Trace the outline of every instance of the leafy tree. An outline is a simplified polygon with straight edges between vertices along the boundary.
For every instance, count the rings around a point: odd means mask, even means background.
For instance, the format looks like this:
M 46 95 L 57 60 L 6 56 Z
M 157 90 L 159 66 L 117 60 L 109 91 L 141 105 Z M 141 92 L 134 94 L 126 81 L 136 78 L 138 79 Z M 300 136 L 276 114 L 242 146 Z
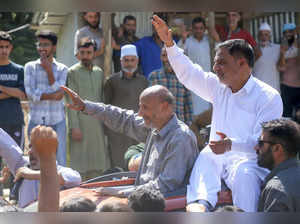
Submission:
M 23 65 L 27 62 L 36 59 L 38 56 L 35 44 L 36 40 L 35 36 L 35 32 L 28 27 L 27 28 L 17 31 L 10 33 L 13 39 L 14 48 L 11 54 L 11 60 L 19 64 Z M 32 18 L 34 13 L 30 12 L 0 12 L 0 30 L 7 31 L 14 29 L 26 24 L 31 23 Z

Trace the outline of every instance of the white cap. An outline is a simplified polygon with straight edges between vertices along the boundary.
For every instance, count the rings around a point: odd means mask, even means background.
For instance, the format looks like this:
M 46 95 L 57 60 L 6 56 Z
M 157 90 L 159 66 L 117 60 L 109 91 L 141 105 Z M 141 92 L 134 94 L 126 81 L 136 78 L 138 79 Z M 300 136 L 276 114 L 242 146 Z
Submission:
M 119 58 L 123 58 L 125 56 L 134 56 L 138 57 L 137 53 L 136 46 L 131 44 L 127 44 L 121 47 L 121 57 Z
M 183 25 L 184 25 L 184 21 L 183 18 L 175 18 L 174 20 L 173 18 L 173 23 L 178 26 Z
M 269 24 L 265 22 L 261 24 L 259 30 L 259 31 L 264 30 L 270 31 L 271 33 L 272 30 Z

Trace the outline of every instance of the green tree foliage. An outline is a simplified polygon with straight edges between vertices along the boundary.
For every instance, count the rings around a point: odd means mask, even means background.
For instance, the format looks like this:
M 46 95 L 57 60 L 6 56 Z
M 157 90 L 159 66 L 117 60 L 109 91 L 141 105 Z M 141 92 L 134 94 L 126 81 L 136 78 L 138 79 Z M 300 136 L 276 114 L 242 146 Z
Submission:
M 38 56 L 35 45 L 36 40 L 35 35 L 35 31 L 27 27 L 27 28 L 11 33 L 13 40 L 13 44 L 14 48 L 11 54 L 11 60 L 19 64 L 23 65 L 27 62 L 36 59 Z M 26 24 L 31 23 L 32 18 L 34 13 L 26 12 L 0 12 L 0 30 L 7 31 L 14 29 Z

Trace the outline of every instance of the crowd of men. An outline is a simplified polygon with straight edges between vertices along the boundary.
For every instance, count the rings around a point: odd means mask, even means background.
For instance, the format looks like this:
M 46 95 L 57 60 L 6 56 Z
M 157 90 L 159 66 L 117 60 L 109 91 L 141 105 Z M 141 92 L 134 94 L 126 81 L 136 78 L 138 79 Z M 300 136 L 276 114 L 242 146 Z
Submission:
M 180 35 L 174 35 L 164 20 L 156 15 L 152 18 L 153 35 L 139 39 L 136 35 L 136 18 L 130 15 L 125 17 L 121 26 L 114 31 L 112 44 L 113 52 L 114 72 L 106 81 L 103 72 L 104 39 L 100 26 L 100 12 L 87 12 L 83 14 L 87 25 L 75 32 L 74 54 L 79 62 L 69 68 L 54 58 L 58 39 L 55 33 L 43 30 L 38 32 L 36 45 L 39 58 L 22 66 L 11 61 L 9 57 L 13 47 L 12 36 L 0 30 L 0 155 L 5 161 L 6 167 L 2 168 L 0 182 L 7 182 L 10 171 L 14 177 L 10 195 L 22 209 L 34 201 L 39 200 L 39 211 L 163 211 L 165 207 L 163 198 L 181 192 L 186 192 L 187 212 L 215 211 L 222 181 L 231 189 L 233 206 L 246 212 L 265 211 L 300 211 L 299 175 L 300 165 L 297 158 L 300 142 L 299 113 L 300 63 L 299 41 L 295 24 L 285 24 L 283 28 L 284 38 L 281 45 L 271 43 L 272 28 L 266 23 L 261 23 L 257 43 L 247 30 L 240 28 L 241 15 L 237 12 L 227 12 L 227 26 L 206 27 L 205 19 L 198 17 L 193 19 L 190 33 L 182 23 Z M 104 173 L 115 166 L 122 170 L 132 170 L 137 172 L 134 186 L 125 190 L 97 189 L 98 194 L 109 194 L 120 197 L 128 197 L 128 204 L 118 200 L 103 201 L 99 208 L 87 198 L 81 197 L 65 202 L 59 209 L 59 190 L 77 186 L 84 180 L 91 179 Z M 208 116 L 211 126 L 208 144 L 200 144 L 197 130 L 189 128 L 198 120 Z M 28 138 L 30 143 L 29 160 L 24 154 L 24 118 L 20 100 L 29 100 Z M 216 42 L 214 62 L 211 62 L 210 40 Z M 153 204 L 143 201 L 144 197 L 152 198 Z M 67 166 L 67 147 L 69 152 L 69 169 Z

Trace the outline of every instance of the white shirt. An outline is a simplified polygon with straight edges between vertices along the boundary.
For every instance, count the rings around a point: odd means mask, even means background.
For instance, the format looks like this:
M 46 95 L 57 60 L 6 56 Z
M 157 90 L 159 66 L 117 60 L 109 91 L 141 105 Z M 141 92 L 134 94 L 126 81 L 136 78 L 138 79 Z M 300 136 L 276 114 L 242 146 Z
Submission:
M 180 82 L 184 84 L 189 89 L 213 104 L 212 124 L 211 127 L 210 140 L 219 140 L 219 136 L 215 133 L 218 131 L 227 135 L 232 141 L 232 153 L 242 154 L 252 158 L 256 158 L 256 154 L 254 148 L 261 133 L 261 123 L 275 119 L 280 118 L 282 114 L 283 108 L 281 97 L 277 91 L 268 85 L 251 76 L 242 89 L 235 93 L 232 93 L 231 89 L 221 83 L 216 75 L 210 72 L 204 72 L 200 66 L 191 62 L 188 57 L 181 53 L 178 47 L 176 45 L 166 48 L 169 60 Z
M 0 127 L 0 155 L 5 161 L 7 165 L 11 172 L 15 175 L 17 170 L 21 167 L 28 165 L 28 160 L 23 156 L 23 152 L 12 138 Z M 22 208 L 34 201 L 38 199 L 39 185 L 39 180 L 32 180 L 24 179 L 20 187 L 19 192 L 19 197 L 18 206 Z M 76 171 L 70 168 L 64 167 L 57 165 L 57 170 L 58 174 L 61 174 L 65 182 L 64 187 L 68 188 L 71 187 L 77 186 L 81 183 L 81 178 L 80 174 Z
M 204 35 L 202 40 L 198 40 L 191 36 L 187 38 L 184 44 L 184 51 L 186 55 L 190 58 L 192 62 L 198 64 L 202 67 L 204 71 L 209 72 L 211 69 L 211 62 L 210 47 L 209 40 L 207 35 Z M 193 110 L 193 114 L 196 115 L 201 113 L 208 109 L 210 107 L 209 103 L 201 98 L 193 92 L 192 91 Z
M 253 75 L 260 80 L 268 84 L 274 88 L 279 92 L 280 92 L 280 79 L 279 72 L 277 69 L 277 63 L 280 57 L 280 45 L 271 43 L 263 47 L 260 48 L 262 52 L 262 56 L 255 62 L 253 70 Z

